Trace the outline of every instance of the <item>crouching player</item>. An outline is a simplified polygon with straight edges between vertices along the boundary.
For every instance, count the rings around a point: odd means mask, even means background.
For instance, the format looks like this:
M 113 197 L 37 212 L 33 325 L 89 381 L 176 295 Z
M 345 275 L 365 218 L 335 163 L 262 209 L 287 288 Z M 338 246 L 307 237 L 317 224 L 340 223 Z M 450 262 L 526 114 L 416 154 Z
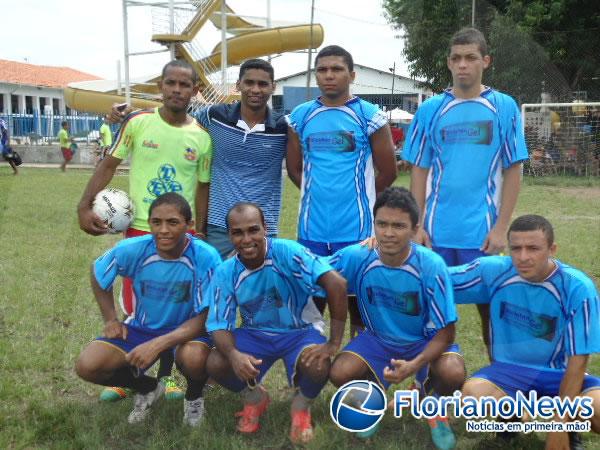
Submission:
M 290 439 L 295 443 L 307 443 L 313 436 L 310 411 L 310 404 L 327 382 L 330 366 L 330 358 L 336 354 L 342 340 L 347 311 L 346 286 L 345 280 L 327 264 L 296 242 L 281 239 L 267 238 L 263 213 L 259 207 L 250 203 L 238 203 L 228 213 L 226 219 L 229 237 L 238 255 L 227 260 L 216 270 L 211 286 L 211 294 L 207 328 L 216 346 L 208 358 L 207 369 L 210 376 L 226 388 L 242 394 L 244 406 L 238 417 L 237 430 L 242 433 L 255 433 L 259 428 L 259 418 L 265 411 L 269 403 L 269 396 L 260 383 L 266 373 L 276 360 L 283 359 L 289 383 L 297 388 L 291 407 L 291 423 Z M 322 334 L 324 322 L 313 301 L 313 295 L 326 296 L 331 314 L 330 337 L 328 341 Z M 242 324 L 236 328 L 236 311 L 239 307 Z
M 205 331 L 206 312 L 202 311 L 205 292 L 214 270 L 220 262 L 219 254 L 210 246 L 186 233 L 193 225 L 191 209 L 186 200 L 178 194 L 167 193 L 154 200 L 149 209 L 150 235 L 123 240 L 96 260 L 92 266 L 91 282 L 92 288 L 104 320 L 103 336 L 92 341 L 81 353 L 76 364 L 76 372 L 83 380 L 102 385 L 129 388 L 135 391 L 134 408 L 128 418 L 129 423 L 140 423 L 148 414 L 152 405 L 164 392 L 164 384 L 143 372 L 156 361 L 161 352 L 177 347 L 175 358 L 179 369 L 188 381 L 184 404 L 184 423 L 194 426 L 200 424 L 204 409 L 202 391 L 207 378 L 203 367 L 212 345 Z M 118 320 L 114 302 L 113 283 L 118 275 L 131 278 L 137 300 L 134 315 L 123 324 Z
M 349 291 L 356 293 L 359 310 L 367 329 L 353 339 L 334 360 L 330 375 L 331 382 L 338 387 L 352 380 L 361 379 L 374 380 L 386 389 L 390 383 L 398 383 L 414 375 L 422 393 L 433 391 L 440 395 L 450 395 L 462 386 L 465 378 L 464 362 L 454 343 L 456 314 L 451 283 L 447 267 L 440 256 L 430 250 L 411 241 L 417 231 L 419 210 L 415 200 L 408 190 L 398 187 L 389 187 L 378 196 L 374 205 L 374 229 L 378 247 L 371 249 L 359 244 L 342 249 L 330 258 L 330 264 L 347 279 Z M 430 419 L 433 442 L 439 448 L 454 448 L 455 438 L 446 418 Z M 374 428 L 361 436 L 366 438 L 375 432 Z
M 557 248 L 551 224 L 543 217 L 536 215 L 525 215 L 514 220 L 508 231 L 509 256 L 482 257 L 469 264 L 450 268 L 457 303 L 488 303 L 490 307 L 490 320 L 492 363 L 475 373 L 464 385 L 463 394 L 476 397 L 491 396 L 499 399 L 506 396 L 515 397 L 518 390 L 527 396 L 530 391 L 536 391 L 539 396 L 558 396 L 571 399 L 583 395 L 592 397 L 595 413 L 591 420 L 592 431 L 600 432 L 600 379 L 585 373 L 589 355 L 600 352 L 600 301 L 594 283 L 582 272 L 553 258 Z M 579 435 L 562 433 L 548 433 L 546 449 L 582 448 Z M 575 419 L 557 417 L 553 420 L 571 421 Z

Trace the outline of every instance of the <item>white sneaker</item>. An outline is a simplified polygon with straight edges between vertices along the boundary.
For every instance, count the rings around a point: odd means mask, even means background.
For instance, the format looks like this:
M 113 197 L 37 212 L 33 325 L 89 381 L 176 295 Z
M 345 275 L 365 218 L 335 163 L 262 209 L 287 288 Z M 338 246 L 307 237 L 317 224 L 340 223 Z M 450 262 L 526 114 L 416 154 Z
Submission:
M 184 412 L 183 423 L 193 427 L 198 426 L 201 422 L 203 418 L 204 414 L 204 397 L 199 397 L 198 399 L 192 400 L 188 400 L 184 399 Z
M 164 384 L 159 382 L 154 390 L 146 394 L 136 393 L 134 397 L 134 407 L 128 417 L 128 422 L 131 424 L 136 424 L 142 422 L 149 414 L 151 406 L 164 394 L 165 388 Z

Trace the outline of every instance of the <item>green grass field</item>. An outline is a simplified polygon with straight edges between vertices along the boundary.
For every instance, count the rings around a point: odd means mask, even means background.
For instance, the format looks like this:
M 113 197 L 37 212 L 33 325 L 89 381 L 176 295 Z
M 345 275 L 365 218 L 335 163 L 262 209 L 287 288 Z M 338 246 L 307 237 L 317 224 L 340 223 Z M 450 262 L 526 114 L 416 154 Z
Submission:
M 77 202 L 91 172 L 72 170 L 64 174 L 57 170 L 24 168 L 18 177 L 11 176 L 9 167 L 2 165 L 0 173 L 0 448 L 112 449 L 207 448 L 212 449 L 249 448 L 276 449 L 293 447 L 288 440 L 290 391 L 286 386 L 282 365 L 278 363 L 266 378 L 266 385 L 274 400 L 262 423 L 262 430 L 251 438 L 235 434 L 233 414 L 240 406 L 238 397 L 217 387 L 207 393 L 207 420 L 199 429 L 190 429 L 182 426 L 182 404 L 163 401 L 157 405 L 147 423 L 137 426 L 127 425 L 126 417 L 132 406 L 131 399 L 110 405 L 98 403 L 99 387 L 80 381 L 73 372 L 74 361 L 81 349 L 102 330 L 100 315 L 89 286 L 90 262 L 120 238 L 115 236 L 91 237 L 79 230 L 75 212 Z M 515 214 L 539 213 L 548 217 L 555 225 L 560 258 L 584 270 L 600 284 L 600 179 L 532 179 L 526 178 Z M 410 418 L 398 420 L 388 414 L 379 433 L 366 443 L 337 428 L 329 418 L 328 403 L 335 389 L 329 384 L 312 408 L 317 438 L 307 447 L 348 449 L 360 446 L 377 449 L 432 449 L 426 424 Z M 457 339 L 464 352 L 468 370 L 472 372 L 486 363 L 475 307 L 461 305 Z M 458 436 L 458 449 L 499 449 L 508 447 L 488 434 L 466 433 L 463 421 L 455 420 L 453 424 Z M 294 238 L 298 191 L 287 181 L 282 217 L 281 236 Z M 509 448 L 542 449 L 544 435 L 520 436 Z M 587 449 L 600 449 L 600 438 L 589 435 L 585 437 Z M 600 375 L 600 357 L 594 356 L 589 371 Z M 117 176 L 111 184 L 126 189 L 126 176 Z M 402 175 L 397 182 L 402 185 L 408 185 L 408 175 Z

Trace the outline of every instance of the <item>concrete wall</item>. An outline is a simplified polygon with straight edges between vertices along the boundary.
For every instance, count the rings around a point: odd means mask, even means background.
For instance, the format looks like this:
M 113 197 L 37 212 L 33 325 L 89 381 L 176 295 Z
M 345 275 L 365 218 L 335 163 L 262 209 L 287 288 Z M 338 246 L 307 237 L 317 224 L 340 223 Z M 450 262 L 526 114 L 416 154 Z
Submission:
M 59 145 L 12 145 L 12 148 L 19 153 L 24 163 L 55 164 L 60 164 L 63 160 Z M 94 152 L 96 146 L 82 143 L 78 143 L 78 150 L 70 163 L 94 166 L 96 159 Z M 129 164 L 126 160 L 123 164 Z

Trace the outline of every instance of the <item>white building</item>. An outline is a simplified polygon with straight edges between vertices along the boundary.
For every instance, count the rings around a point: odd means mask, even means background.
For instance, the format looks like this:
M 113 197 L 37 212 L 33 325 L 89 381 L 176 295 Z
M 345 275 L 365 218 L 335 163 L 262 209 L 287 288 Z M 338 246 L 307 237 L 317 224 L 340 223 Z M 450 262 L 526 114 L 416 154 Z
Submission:
M 70 112 L 66 106 L 63 97 L 63 88 L 72 82 L 90 80 L 98 80 L 99 77 L 66 67 L 43 66 L 0 59 L 0 114 L 8 115 L 15 114 L 66 114 Z
M 354 63 L 354 70 L 356 74 L 355 80 L 351 87 L 351 93 L 358 96 L 387 110 L 398 107 L 409 112 L 414 113 L 422 101 L 431 96 L 432 92 L 416 80 L 396 74 L 395 76 L 389 71 L 372 68 Z M 296 105 L 307 100 L 306 91 L 306 70 L 299 73 L 276 79 L 276 89 L 273 96 L 273 108 L 287 112 Z M 311 72 L 311 90 L 309 98 L 314 98 L 319 94 L 313 70 Z

